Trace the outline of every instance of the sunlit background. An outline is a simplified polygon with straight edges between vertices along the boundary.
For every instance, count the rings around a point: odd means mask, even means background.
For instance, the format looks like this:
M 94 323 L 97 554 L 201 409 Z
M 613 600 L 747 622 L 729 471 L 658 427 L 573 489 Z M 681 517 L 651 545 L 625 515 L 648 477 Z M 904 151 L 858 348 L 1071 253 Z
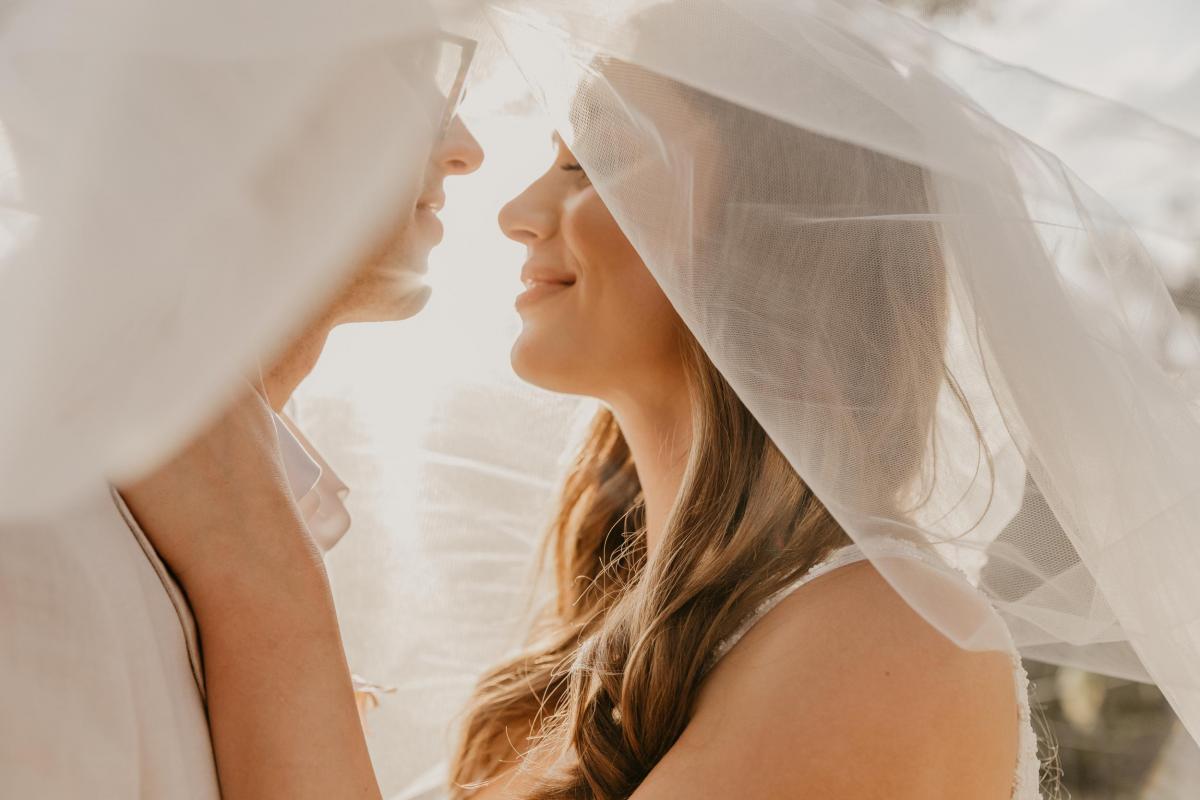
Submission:
M 368 717 L 372 748 L 385 793 L 396 793 L 447 756 L 449 727 L 480 668 L 515 643 L 528 612 L 534 547 L 552 505 L 555 477 L 592 406 L 527 388 L 510 373 L 506 357 L 520 325 L 512 306 L 524 249 L 504 238 L 496 225 L 497 209 L 550 164 L 550 129 L 517 74 L 505 70 L 477 75 L 461 114 L 488 152 L 477 175 L 447 180 L 446 239 L 431 258 L 432 300 L 423 315 L 403 323 L 349 327 L 335 332 L 320 365 L 298 394 L 296 416 L 350 488 L 351 533 L 329 557 L 352 669 L 364 678 L 394 689 Z M 1084 90 L 1131 105 L 1168 124 L 1200 136 L 1200 5 L 1191 0 L 1163 0 L 1137 4 L 1107 0 L 897 0 L 898 7 L 976 48 Z M 1160 695 L 1151 688 L 1031 663 L 1030 669 L 1064 776 L 1061 796 L 1081 799 L 1200 797 L 1200 755 L 1180 732 Z M 1200 263 L 1194 243 L 1175 244 L 1171 285 L 1184 311 L 1200 309 Z M 454 497 L 487 496 L 487 517 L 465 518 Z
M 385 793 L 397 792 L 445 758 L 451 745 L 447 732 L 481 668 L 517 642 L 530 607 L 533 549 L 546 520 L 569 437 L 587 418 L 591 404 L 528 388 L 512 374 L 507 356 L 521 324 L 513 306 L 525 249 L 502 236 L 496 221 L 498 209 L 551 164 L 551 131 L 514 69 L 506 67 L 497 72 L 476 72 L 461 114 L 488 154 L 478 174 L 446 180 L 445 240 L 430 258 L 431 301 L 422 314 L 400 324 L 351 326 L 335 332 L 317 370 L 298 392 L 296 415 L 351 490 L 352 531 L 328 559 L 353 670 L 363 678 L 394 689 L 368 717 L 373 754 Z M 467 517 L 461 497 L 486 498 L 484 518 Z

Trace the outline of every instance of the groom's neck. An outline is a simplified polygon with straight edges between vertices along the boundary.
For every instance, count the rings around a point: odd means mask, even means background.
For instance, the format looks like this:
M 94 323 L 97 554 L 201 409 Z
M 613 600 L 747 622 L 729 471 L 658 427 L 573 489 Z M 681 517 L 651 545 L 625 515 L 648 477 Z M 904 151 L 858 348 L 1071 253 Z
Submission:
M 281 412 L 299 384 L 314 370 L 334 324 L 323 321 L 312 326 L 290 344 L 280 357 L 263 373 L 263 379 L 270 405 L 277 413 Z

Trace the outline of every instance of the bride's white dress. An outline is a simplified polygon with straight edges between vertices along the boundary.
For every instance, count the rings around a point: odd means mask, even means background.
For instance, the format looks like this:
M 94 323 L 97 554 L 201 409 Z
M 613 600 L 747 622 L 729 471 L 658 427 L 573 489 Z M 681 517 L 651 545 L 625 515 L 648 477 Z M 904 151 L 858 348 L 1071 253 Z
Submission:
M 1017 650 L 1010 646 L 1009 653 L 1012 659 L 1014 689 L 1019 711 L 1018 730 L 1019 744 L 1018 757 L 1013 782 L 1012 800 L 1042 800 L 1040 792 L 1040 764 L 1037 753 L 1037 738 L 1033 727 L 1029 701 L 1028 679 Z M 819 577 L 835 570 L 868 559 L 857 545 L 848 545 L 833 552 L 798 579 L 770 597 L 728 637 L 721 643 L 713 654 L 712 666 L 729 653 L 752 627 L 786 598 L 806 584 Z M 926 551 L 902 541 L 896 541 L 881 548 L 877 542 L 871 550 L 879 557 L 913 558 L 940 570 L 953 572 L 951 568 Z M 438 770 L 391 800 L 442 800 L 445 795 L 441 787 L 444 771 Z

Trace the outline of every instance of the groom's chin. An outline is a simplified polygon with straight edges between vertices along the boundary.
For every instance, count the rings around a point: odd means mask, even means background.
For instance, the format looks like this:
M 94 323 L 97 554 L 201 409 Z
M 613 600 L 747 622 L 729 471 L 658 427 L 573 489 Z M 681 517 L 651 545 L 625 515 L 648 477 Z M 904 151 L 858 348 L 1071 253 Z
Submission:
M 391 292 L 385 297 L 379 297 L 359 314 L 356 321 L 365 322 L 385 322 L 407 320 L 417 315 L 427 306 L 432 294 L 432 287 L 413 275 L 413 280 L 398 290 Z
M 394 321 L 408 319 L 417 315 L 426 307 L 432 294 L 432 288 L 427 283 L 414 288 L 398 300 L 390 319 Z
M 359 279 L 335 302 L 331 316 L 338 324 L 400 321 L 416 316 L 426 307 L 433 290 L 426 282 L 423 275 L 407 272 L 385 276 L 375 275 L 370 279 Z

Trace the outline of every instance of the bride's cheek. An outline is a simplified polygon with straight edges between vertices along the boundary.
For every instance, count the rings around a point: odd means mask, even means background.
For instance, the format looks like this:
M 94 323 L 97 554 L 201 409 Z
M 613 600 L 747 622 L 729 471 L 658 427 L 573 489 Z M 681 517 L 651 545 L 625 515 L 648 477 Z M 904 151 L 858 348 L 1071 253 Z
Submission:
M 656 280 L 594 189 L 579 193 L 565 208 L 562 220 L 563 235 L 578 264 L 581 280 L 578 289 L 575 324 L 592 349 L 592 364 L 608 363 L 630 369 L 644 362 L 659 361 L 663 352 L 675 352 L 677 316 Z
M 624 272 L 631 263 L 640 264 L 640 259 L 615 219 L 593 187 L 588 187 L 572 198 L 565 206 L 562 223 L 564 234 L 568 242 L 587 272 L 603 272 L 594 278 L 604 279 L 615 273 Z

